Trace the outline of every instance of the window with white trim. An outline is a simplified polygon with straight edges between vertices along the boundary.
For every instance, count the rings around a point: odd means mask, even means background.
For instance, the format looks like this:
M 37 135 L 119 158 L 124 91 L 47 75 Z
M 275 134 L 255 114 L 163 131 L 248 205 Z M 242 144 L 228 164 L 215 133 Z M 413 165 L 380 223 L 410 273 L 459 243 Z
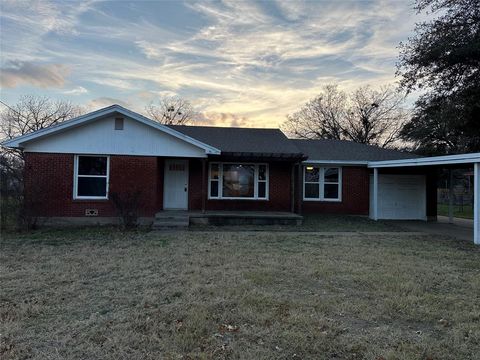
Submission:
M 74 163 L 75 168 L 74 183 L 74 199 L 108 199 L 109 164 L 109 156 L 85 155 L 76 155 Z
M 308 166 L 304 166 L 304 200 L 339 201 L 341 201 L 341 178 L 342 172 L 340 167 L 323 167 L 306 165 Z
M 209 170 L 209 198 L 214 199 L 255 199 L 264 200 L 268 199 L 268 164 L 240 163 L 210 163 Z

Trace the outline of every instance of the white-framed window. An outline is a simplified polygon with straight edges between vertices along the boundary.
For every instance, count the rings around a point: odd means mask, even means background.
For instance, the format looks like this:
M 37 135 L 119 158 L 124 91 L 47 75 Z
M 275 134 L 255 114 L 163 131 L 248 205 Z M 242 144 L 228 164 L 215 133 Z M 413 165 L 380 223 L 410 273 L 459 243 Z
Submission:
M 304 178 L 303 199 L 306 201 L 341 201 L 342 193 L 341 195 L 342 185 L 342 167 L 325 167 L 309 165 L 304 166 Z
M 75 155 L 74 160 L 74 184 L 73 195 L 74 199 L 108 199 L 109 169 L 109 156 L 101 155 Z
M 231 199 L 254 200 L 268 200 L 269 186 L 269 171 L 268 164 L 224 162 L 222 163 L 209 163 L 209 188 L 208 195 L 209 199 Z

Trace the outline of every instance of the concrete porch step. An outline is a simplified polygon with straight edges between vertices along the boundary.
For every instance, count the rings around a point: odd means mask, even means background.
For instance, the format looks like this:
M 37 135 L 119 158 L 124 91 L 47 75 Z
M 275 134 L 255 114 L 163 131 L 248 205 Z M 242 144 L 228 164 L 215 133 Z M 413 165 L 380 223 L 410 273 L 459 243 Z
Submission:
M 163 220 L 164 219 L 170 219 L 174 220 L 183 219 L 188 219 L 189 217 L 189 215 L 166 215 L 158 213 L 155 215 L 155 219 Z
M 184 229 L 188 228 L 190 221 L 190 217 L 188 213 L 176 212 L 160 212 L 155 215 L 154 223 L 153 221 L 152 228 L 154 230 L 163 230 Z

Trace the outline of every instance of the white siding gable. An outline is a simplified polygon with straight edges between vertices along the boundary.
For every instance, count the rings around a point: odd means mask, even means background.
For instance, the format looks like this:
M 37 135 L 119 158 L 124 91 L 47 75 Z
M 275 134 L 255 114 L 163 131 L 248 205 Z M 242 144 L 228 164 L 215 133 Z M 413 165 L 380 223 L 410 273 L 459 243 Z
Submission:
M 124 130 L 115 130 L 115 117 L 108 117 L 44 137 L 34 140 L 25 144 L 25 151 L 34 152 L 89 154 L 135 155 L 152 156 L 187 157 L 206 157 L 205 150 L 159 130 L 124 116 Z

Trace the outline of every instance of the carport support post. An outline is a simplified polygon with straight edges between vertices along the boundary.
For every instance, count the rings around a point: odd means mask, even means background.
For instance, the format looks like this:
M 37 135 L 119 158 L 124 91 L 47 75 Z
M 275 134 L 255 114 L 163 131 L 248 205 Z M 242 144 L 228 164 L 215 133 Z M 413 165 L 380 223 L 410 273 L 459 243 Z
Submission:
M 453 217 L 453 208 L 454 194 L 453 181 L 454 179 L 453 174 L 453 170 L 451 169 L 448 170 L 449 178 L 449 198 L 448 209 L 449 223 L 452 224 L 453 224 L 454 220 Z
M 474 163 L 474 243 L 480 246 L 480 188 L 480 163 L 476 162 L 478 163 Z
M 378 168 L 374 168 L 373 181 L 373 220 L 378 220 Z

